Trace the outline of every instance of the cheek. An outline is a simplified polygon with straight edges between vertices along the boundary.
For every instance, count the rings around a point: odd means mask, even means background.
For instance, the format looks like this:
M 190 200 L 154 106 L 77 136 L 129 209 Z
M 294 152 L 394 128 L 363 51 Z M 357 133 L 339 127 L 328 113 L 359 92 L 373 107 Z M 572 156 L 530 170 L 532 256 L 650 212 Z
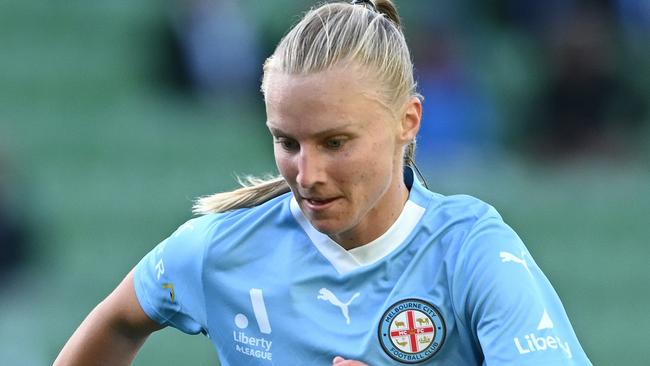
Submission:
M 392 154 L 388 153 L 387 145 L 385 141 L 379 141 L 367 145 L 362 149 L 351 154 L 338 163 L 339 171 L 341 172 L 345 171 L 345 175 L 338 178 L 363 189 L 364 190 L 373 185 L 384 181 L 383 177 L 390 175 L 393 163 Z
M 276 150 L 275 155 L 275 160 L 277 168 L 280 173 L 284 178 L 286 180 L 290 183 L 294 181 L 297 174 L 297 170 L 294 165 L 291 159 L 283 155 L 282 152 L 277 152 Z
M 373 196 L 385 191 L 393 178 L 394 156 L 392 149 L 391 142 L 388 138 L 376 142 L 372 144 L 366 154 L 362 165 L 358 168 L 359 174 L 359 178 L 366 188 L 368 195 Z
M 366 163 L 368 167 L 367 169 L 372 171 L 376 174 L 383 175 L 393 170 L 391 168 L 393 164 L 394 156 L 394 150 L 392 138 L 384 137 L 385 138 L 379 139 L 372 144 L 367 154 L 367 159 Z

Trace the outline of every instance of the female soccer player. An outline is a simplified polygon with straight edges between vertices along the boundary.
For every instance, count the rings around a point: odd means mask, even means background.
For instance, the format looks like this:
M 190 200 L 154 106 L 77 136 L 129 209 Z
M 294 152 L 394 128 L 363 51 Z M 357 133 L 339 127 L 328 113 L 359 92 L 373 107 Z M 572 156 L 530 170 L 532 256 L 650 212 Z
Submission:
M 241 189 L 200 199 L 195 209 L 203 215 L 184 224 L 143 259 L 108 298 L 95 308 L 64 347 L 54 365 L 128 365 L 149 334 L 168 325 L 190 334 L 204 333 L 215 344 L 222 365 L 397 365 L 591 365 L 577 339 L 556 293 L 520 240 L 492 207 L 470 196 L 444 196 L 429 191 L 415 178 L 412 169 L 415 140 L 421 117 L 421 103 L 416 91 L 411 61 L 394 4 L 387 0 L 325 4 L 311 11 L 284 37 L 264 66 L 262 88 L 265 98 L 268 128 L 273 136 L 275 158 L 281 177 L 267 181 L 252 180 Z

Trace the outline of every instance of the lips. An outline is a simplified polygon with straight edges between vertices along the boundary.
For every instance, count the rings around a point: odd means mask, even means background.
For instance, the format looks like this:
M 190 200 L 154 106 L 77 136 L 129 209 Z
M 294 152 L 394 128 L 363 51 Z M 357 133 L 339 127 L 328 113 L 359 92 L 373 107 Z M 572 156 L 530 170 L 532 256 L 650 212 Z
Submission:
M 320 211 L 325 209 L 331 206 L 339 197 L 329 198 L 320 198 L 310 197 L 312 198 L 301 197 L 302 200 L 309 209 L 313 211 Z

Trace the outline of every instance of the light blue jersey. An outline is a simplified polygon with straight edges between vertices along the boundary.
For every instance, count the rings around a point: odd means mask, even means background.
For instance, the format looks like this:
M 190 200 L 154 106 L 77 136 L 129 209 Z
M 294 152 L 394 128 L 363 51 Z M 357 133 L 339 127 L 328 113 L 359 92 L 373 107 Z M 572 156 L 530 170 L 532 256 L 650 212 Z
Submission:
M 211 339 L 224 366 L 259 365 L 330 365 L 335 355 L 362 361 L 372 366 L 410 364 L 435 365 L 591 365 L 579 343 L 556 293 L 519 238 L 492 207 L 470 196 L 444 196 L 425 190 L 407 170 L 407 184 L 411 185 L 409 200 L 396 222 L 384 235 L 367 245 L 347 251 L 311 226 L 290 193 L 253 208 L 203 216 L 189 221 L 142 259 L 135 272 L 136 294 L 146 314 L 158 323 L 175 327 L 189 334 L 205 333 Z

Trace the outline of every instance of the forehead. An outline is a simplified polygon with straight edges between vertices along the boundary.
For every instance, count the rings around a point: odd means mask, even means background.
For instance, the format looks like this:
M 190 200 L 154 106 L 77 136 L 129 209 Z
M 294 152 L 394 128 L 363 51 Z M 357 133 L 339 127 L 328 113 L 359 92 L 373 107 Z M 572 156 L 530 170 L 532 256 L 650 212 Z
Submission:
M 381 101 L 377 93 L 378 87 L 377 83 L 366 77 L 362 77 L 352 68 L 338 67 L 326 71 L 304 75 L 294 75 L 273 71 L 267 76 L 265 96 L 268 123 L 270 127 L 294 133 L 303 132 L 307 133 L 346 126 L 365 126 L 372 122 L 385 119 L 391 116 L 388 109 Z

